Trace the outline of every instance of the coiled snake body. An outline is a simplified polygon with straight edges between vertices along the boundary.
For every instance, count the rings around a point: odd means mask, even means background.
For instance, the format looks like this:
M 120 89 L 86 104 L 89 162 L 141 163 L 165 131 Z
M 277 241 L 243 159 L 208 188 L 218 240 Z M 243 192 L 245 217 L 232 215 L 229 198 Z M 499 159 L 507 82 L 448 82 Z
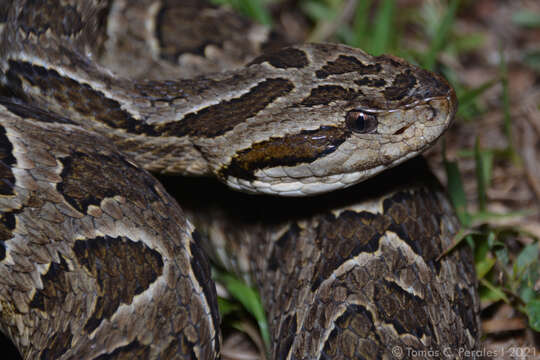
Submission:
M 308 199 L 272 199 L 223 192 L 216 196 L 208 187 L 178 195 L 199 232 L 159 182 L 147 172 L 214 176 L 237 190 L 291 196 L 311 195 L 348 187 L 415 156 L 434 142 L 450 124 L 456 109 L 455 93 L 442 78 L 391 56 L 372 57 L 357 49 L 331 44 L 312 44 L 273 49 L 264 40 L 269 34 L 239 18 L 198 1 L 13 1 L 2 12 L 0 126 L 1 163 L 0 280 L 1 330 L 11 338 L 25 359 L 214 359 L 220 355 L 219 319 L 215 290 L 203 248 L 219 262 L 255 283 L 262 293 L 272 331 L 272 356 L 277 359 L 413 358 L 415 350 L 438 350 L 441 358 L 459 358 L 458 350 L 475 348 L 478 335 L 477 302 L 470 256 L 462 248 L 439 260 L 459 226 L 447 199 L 419 159 L 349 189 Z M 253 50 L 267 50 L 244 67 L 224 71 L 231 48 L 235 59 L 246 59 Z M 201 66 L 220 71 L 209 75 L 194 74 Z M 207 35 L 201 43 L 194 40 L 193 33 Z M 218 22 L 225 30 L 215 31 Z

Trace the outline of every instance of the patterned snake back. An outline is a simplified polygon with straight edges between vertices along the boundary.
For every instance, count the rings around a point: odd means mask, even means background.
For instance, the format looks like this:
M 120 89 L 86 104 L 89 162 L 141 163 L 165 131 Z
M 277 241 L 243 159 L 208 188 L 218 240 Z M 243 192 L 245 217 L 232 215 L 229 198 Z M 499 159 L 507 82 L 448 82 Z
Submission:
M 255 284 L 261 292 L 272 334 L 271 355 L 277 359 L 358 359 L 413 358 L 411 350 L 438 350 L 443 358 L 459 358 L 458 349 L 474 349 L 478 340 L 477 299 L 471 255 L 461 248 L 439 259 L 459 227 L 449 202 L 423 162 L 417 158 L 358 185 L 352 186 L 413 157 L 431 145 L 451 123 L 457 106 L 454 92 L 443 78 L 391 56 L 372 57 L 357 49 L 331 44 L 310 44 L 286 47 L 266 30 L 201 1 L 112 0 L 12 1 L 0 11 L 1 28 L 0 53 L 0 309 L 0 329 L 13 340 L 24 359 L 214 359 L 220 357 L 219 313 L 206 255 Z M 309 198 L 271 198 L 230 192 L 211 182 L 187 179 L 172 187 L 184 211 L 150 173 L 213 176 L 236 190 L 288 196 L 314 195 L 348 187 L 352 188 Z

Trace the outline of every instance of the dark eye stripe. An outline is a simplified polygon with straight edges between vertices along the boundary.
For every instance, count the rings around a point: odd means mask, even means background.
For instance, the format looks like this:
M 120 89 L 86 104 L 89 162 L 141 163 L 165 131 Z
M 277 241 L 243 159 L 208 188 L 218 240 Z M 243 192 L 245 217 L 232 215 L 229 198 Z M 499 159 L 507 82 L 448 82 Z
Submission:
M 336 127 L 325 126 L 315 130 L 306 130 L 299 133 L 277 138 L 270 138 L 269 140 L 253 144 L 250 148 L 238 152 L 233 158 L 229 164 L 220 171 L 221 176 L 226 177 L 229 175 L 239 178 L 251 180 L 255 179 L 254 174 L 255 170 L 279 166 L 293 166 L 304 162 L 308 163 L 314 161 L 335 151 L 350 135 L 350 131 Z

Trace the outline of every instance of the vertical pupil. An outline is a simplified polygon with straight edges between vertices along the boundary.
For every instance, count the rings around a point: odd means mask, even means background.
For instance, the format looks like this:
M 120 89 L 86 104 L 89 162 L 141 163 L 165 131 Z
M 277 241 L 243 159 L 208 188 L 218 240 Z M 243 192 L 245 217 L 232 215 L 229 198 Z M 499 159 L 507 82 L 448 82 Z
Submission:
M 363 113 L 360 113 L 357 118 L 356 121 L 356 126 L 359 131 L 360 131 L 364 130 L 365 126 L 365 117 Z

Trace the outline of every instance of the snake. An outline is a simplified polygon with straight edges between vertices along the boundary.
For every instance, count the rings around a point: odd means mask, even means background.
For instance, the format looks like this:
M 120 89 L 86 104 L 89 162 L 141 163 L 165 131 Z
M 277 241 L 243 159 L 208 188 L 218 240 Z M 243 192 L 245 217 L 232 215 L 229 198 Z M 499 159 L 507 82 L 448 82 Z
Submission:
M 423 160 L 416 156 L 433 144 L 451 124 L 457 109 L 456 93 L 444 78 L 391 55 L 371 56 L 361 50 L 338 44 L 287 44 L 282 37 L 223 8 L 192 0 L 12 0 L 2 1 L 0 53 L 0 330 L 10 338 L 24 359 L 221 359 L 220 316 L 208 258 L 238 274 L 259 289 L 270 327 L 269 356 L 276 359 L 395 359 L 427 357 L 458 358 L 479 345 L 478 301 L 471 252 L 463 246 L 450 250 L 460 225 L 450 202 Z

